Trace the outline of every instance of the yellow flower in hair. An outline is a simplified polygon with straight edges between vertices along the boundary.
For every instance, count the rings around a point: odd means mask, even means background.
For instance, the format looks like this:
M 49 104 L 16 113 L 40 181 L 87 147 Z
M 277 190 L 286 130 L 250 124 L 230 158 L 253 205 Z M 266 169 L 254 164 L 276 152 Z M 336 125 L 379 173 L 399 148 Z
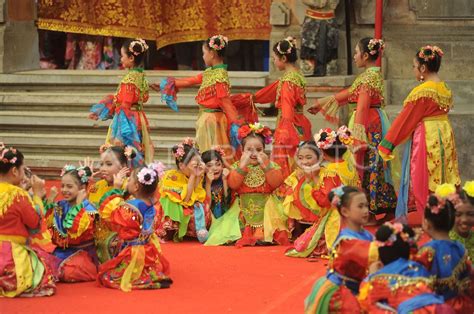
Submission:
M 436 196 L 443 198 L 445 198 L 452 194 L 456 193 L 456 189 L 454 184 L 444 183 L 446 184 L 438 185 L 435 191 Z
M 462 188 L 469 197 L 474 197 L 474 181 L 467 181 Z

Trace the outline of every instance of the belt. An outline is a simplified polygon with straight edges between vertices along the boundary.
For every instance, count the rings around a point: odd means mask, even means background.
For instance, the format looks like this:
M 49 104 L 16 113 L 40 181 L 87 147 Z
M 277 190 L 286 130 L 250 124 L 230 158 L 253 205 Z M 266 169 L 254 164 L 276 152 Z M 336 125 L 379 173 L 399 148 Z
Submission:
M 443 115 L 433 116 L 427 117 L 422 120 L 424 121 L 448 121 L 448 115 L 446 114 L 441 114 Z
M 307 9 L 306 12 L 306 16 L 310 17 L 311 18 L 323 20 L 327 20 L 335 18 L 335 14 L 334 11 L 320 11 L 309 9 Z

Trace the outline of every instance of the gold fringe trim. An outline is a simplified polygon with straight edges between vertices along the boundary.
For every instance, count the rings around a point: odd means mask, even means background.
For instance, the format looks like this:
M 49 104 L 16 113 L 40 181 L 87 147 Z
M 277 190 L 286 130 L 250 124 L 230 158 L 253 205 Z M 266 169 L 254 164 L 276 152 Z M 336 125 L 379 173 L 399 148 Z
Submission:
M 429 98 L 436 102 L 441 110 L 448 111 L 453 107 L 453 99 L 452 94 L 443 95 L 438 91 L 434 89 L 423 88 L 419 90 L 414 89 L 412 93 L 411 92 L 405 100 L 403 105 L 406 106 L 408 103 L 415 102 L 422 98 Z
M 4 216 L 8 210 L 13 204 L 16 201 L 21 197 L 26 197 L 29 201 L 33 209 L 35 206 L 30 197 L 28 193 L 24 190 L 16 186 L 6 183 L 0 183 L 0 217 Z
M 364 125 L 358 123 L 354 123 L 354 124 L 351 130 L 352 132 L 352 134 L 355 139 L 360 141 L 364 143 L 367 143 L 368 141 L 365 128 Z
M 339 105 L 335 97 L 336 96 L 327 96 L 318 100 L 320 112 L 321 112 L 326 120 L 331 123 L 335 125 L 339 125 L 340 120 L 339 117 Z

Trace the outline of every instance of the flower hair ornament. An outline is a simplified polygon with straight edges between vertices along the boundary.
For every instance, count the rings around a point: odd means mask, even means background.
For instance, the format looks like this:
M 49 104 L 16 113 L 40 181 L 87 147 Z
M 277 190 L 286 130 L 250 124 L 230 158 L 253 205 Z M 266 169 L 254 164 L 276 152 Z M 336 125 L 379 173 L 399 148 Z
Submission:
M 368 49 L 370 54 L 373 55 L 377 54 L 377 53 L 385 48 L 385 42 L 381 39 L 379 39 L 371 38 L 367 46 Z M 378 49 L 375 47 L 378 43 L 379 47 Z
M 138 152 L 136 148 L 132 146 L 126 146 L 124 149 L 124 154 L 127 158 L 129 161 L 133 159 L 136 155 L 137 157 Z
M 161 162 L 160 161 L 156 161 L 154 162 L 148 166 L 148 167 L 152 169 L 157 173 L 159 178 L 161 178 L 163 177 L 166 170 L 166 166 Z
M 61 171 L 60 176 L 62 177 L 66 174 L 70 172 L 76 170 L 82 184 L 83 182 L 84 184 L 88 183 L 89 179 L 89 177 L 86 172 L 85 167 L 75 167 L 75 166 L 70 164 L 66 164 Z
M 472 198 L 474 198 L 474 181 L 467 181 L 462 188 L 467 195 Z
M 112 147 L 112 145 L 108 143 L 106 143 L 102 145 L 99 147 L 99 151 L 101 155 L 102 154 Z
M 0 162 L 7 164 L 8 163 L 15 164 L 17 160 L 17 157 L 15 156 L 13 158 L 10 159 L 10 160 L 5 157 L 5 154 L 9 153 L 7 152 L 11 152 L 15 155 L 17 153 L 16 149 L 15 149 L 11 147 L 9 149 L 5 147 L 4 143 L 2 142 L 0 142 Z
M 427 62 L 427 61 L 432 60 L 434 59 L 436 54 L 440 57 L 443 57 L 444 53 L 441 48 L 440 48 L 437 46 L 426 45 L 428 46 L 421 47 L 418 54 L 418 57 L 422 59 Z
M 211 149 L 212 150 L 216 151 L 221 157 L 222 158 L 226 157 L 225 156 L 225 152 L 223 148 L 221 146 L 217 145 L 218 146 L 212 146 Z
M 331 203 L 334 207 L 339 208 L 341 205 L 341 199 L 344 194 L 343 187 L 344 189 L 344 185 L 342 185 L 338 187 L 331 190 L 334 194 L 333 198 L 331 201 Z
M 138 182 L 144 185 L 152 185 L 155 181 L 157 177 L 158 174 L 157 173 L 154 169 L 149 166 L 141 168 L 137 174 Z
M 408 233 L 403 231 L 403 224 L 402 224 L 398 222 L 393 223 L 387 222 L 383 224 L 390 228 L 392 232 L 392 233 L 388 239 L 384 241 L 375 241 L 376 245 L 379 247 L 383 247 L 392 246 L 397 240 L 397 235 L 400 235 L 400 238 L 405 242 L 410 243 L 408 244 L 413 244 L 415 241 L 414 237 L 410 237 Z
M 257 122 L 258 123 L 252 124 L 246 124 L 241 126 L 238 131 L 238 136 L 239 140 L 241 140 L 246 137 L 250 135 L 252 133 L 256 134 L 260 134 L 264 139 L 265 144 L 270 144 L 272 141 L 272 133 L 270 129 L 262 124 Z
M 351 134 L 352 134 L 350 130 L 347 126 L 343 125 L 337 131 L 337 136 L 341 142 L 342 143 L 347 146 L 352 145 L 354 141 L 354 140 Z
M 130 43 L 128 48 L 129 52 L 133 54 L 135 56 L 137 56 L 145 52 L 149 49 L 149 47 L 143 39 L 136 39 Z M 141 47 L 141 51 L 139 52 L 134 50 L 134 48 L 137 44 L 138 45 Z
M 208 46 L 214 50 L 218 51 L 223 49 L 227 46 L 228 42 L 228 38 L 222 35 L 215 35 L 211 37 L 210 37 Z M 216 39 L 220 40 L 219 41 L 219 44 L 217 44 Z
M 439 214 L 441 210 L 446 204 L 446 200 L 450 201 L 455 207 L 460 204 L 461 201 L 456 191 L 456 188 L 454 184 L 445 183 L 445 184 L 438 185 L 435 191 L 434 195 L 437 199 L 437 205 L 432 205 L 428 204 L 427 206 L 430 207 L 431 214 Z
M 333 145 L 337 138 L 337 133 L 331 129 L 329 128 L 324 128 L 326 129 L 321 129 L 319 132 L 314 135 L 314 139 L 318 148 L 323 149 L 328 149 Z
M 296 40 L 292 37 L 290 36 L 281 41 L 279 41 L 276 47 L 277 51 L 282 55 L 290 54 L 291 53 L 293 48 L 296 48 Z M 287 41 L 289 44 L 288 49 L 283 51 L 280 45 L 283 41 Z
M 194 139 L 187 137 L 181 143 L 176 146 L 176 150 L 174 153 L 174 157 L 179 161 L 181 161 L 185 154 L 185 151 L 184 146 L 186 145 L 196 149 L 198 149 Z

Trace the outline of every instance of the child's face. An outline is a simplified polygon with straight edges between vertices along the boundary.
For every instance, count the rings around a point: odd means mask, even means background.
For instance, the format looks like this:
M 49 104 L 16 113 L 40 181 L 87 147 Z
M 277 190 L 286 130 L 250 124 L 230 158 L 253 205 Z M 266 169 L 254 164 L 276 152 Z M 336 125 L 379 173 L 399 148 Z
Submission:
M 319 160 L 318 161 L 318 157 L 316 154 L 312 149 L 305 147 L 303 147 L 297 151 L 297 165 L 301 168 L 309 168 L 317 164 Z
M 117 158 L 114 153 L 110 151 L 105 151 L 101 156 L 101 161 L 100 170 L 102 177 L 102 179 L 105 179 L 109 184 L 109 185 L 113 183 L 113 176 L 119 172 L 122 167 L 122 166 Z
M 217 179 L 221 177 L 223 169 L 224 168 L 222 162 L 216 159 L 215 159 L 206 163 L 206 172 L 211 172 L 214 174 L 214 178 Z
M 272 56 L 274 64 L 277 69 L 281 71 L 285 70 L 286 61 L 285 63 L 286 58 L 283 55 L 282 57 L 278 56 L 275 52 L 272 52 Z
M 185 175 L 189 177 L 194 171 L 202 162 L 201 157 L 198 155 L 194 155 L 191 159 L 187 165 L 186 165 L 183 163 L 180 164 L 180 169 Z
M 353 59 L 355 63 L 358 68 L 361 68 L 365 66 L 367 62 L 368 56 L 364 55 L 367 53 L 362 52 L 359 46 L 360 45 L 356 45 L 354 54 Z
M 255 137 L 250 137 L 246 139 L 244 148 L 243 150 L 249 154 L 250 154 L 249 160 L 249 164 L 252 165 L 257 165 L 259 164 L 258 159 L 258 155 L 263 152 L 264 152 L 264 148 L 263 144 L 261 140 Z
M 27 191 L 31 189 L 32 185 L 31 184 L 31 177 L 29 177 L 25 175 L 22 180 L 20 186 L 23 189 Z
M 123 67 L 127 69 L 133 68 L 134 66 L 134 60 L 135 60 L 133 56 L 128 56 L 126 51 L 124 47 L 122 47 L 121 50 L 121 57 L 120 61 Z
M 129 194 L 134 195 L 135 195 L 139 188 L 139 184 L 137 176 L 136 171 L 133 171 L 128 179 L 127 183 L 126 188 Z
M 369 219 L 369 211 L 367 198 L 365 194 L 361 192 L 357 193 L 353 193 L 351 196 L 349 208 L 343 207 L 341 208 L 341 212 L 344 217 L 355 224 L 362 226 L 366 225 Z
M 22 165 L 19 167 L 12 167 L 9 171 L 10 176 L 11 174 L 11 179 L 10 183 L 13 185 L 21 187 L 21 185 L 25 176 L 25 167 L 26 166 Z
M 204 44 L 202 47 L 203 59 L 204 62 L 207 67 L 213 66 L 212 65 L 212 60 L 213 60 L 215 56 L 215 52 L 210 49 L 207 45 L 208 44 Z
M 61 191 L 62 195 L 66 201 L 71 202 L 75 201 L 77 197 L 78 193 L 81 188 L 77 181 L 73 177 L 73 176 L 69 174 L 65 174 L 62 178 L 61 183 Z
M 459 235 L 467 237 L 472 229 L 474 225 L 474 207 L 468 202 L 464 202 L 456 207 L 455 220 L 455 224 L 454 229 Z

